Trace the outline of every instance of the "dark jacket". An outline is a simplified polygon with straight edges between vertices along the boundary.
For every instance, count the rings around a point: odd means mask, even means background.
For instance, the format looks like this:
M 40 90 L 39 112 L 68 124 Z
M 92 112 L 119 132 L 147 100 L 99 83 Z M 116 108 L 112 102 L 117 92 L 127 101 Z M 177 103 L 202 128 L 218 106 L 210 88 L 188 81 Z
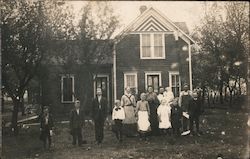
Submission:
M 201 107 L 201 102 L 198 98 L 197 100 L 191 99 L 193 100 L 190 100 L 188 107 L 188 112 L 191 117 L 194 116 L 199 116 L 201 113 L 202 112 Z
M 99 102 L 97 97 L 93 99 L 92 102 L 92 116 L 95 121 L 97 120 L 102 121 L 104 121 L 106 119 L 107 115 L 107 99 L 105 97 L 101 97 L 100 104 Z M 102 107 L 100 108 L 99 109 L 99 104 Z
M 83 126 L 85 121 L 84 120 L 84 113 L 80 108 L 79 112 L 79 116 L 77 113 L 76 109 L 72 109 L 74 110 L 71 110 L 70 115 L 70 129 L 81 128 Z
M 177 105 L 173 106 L 171 106 L 171 118 L 176 119 L 181 119 L 182 117 L 182 108 Z
M 41 114 L 40 119 L 40 129 L 41 127 L 42 131 L 47 130 L 53 130 L 51 129 L 55 126 L 54 125 L 53 119 L 51 114 L 49 114 L 48 120 L 48 124 L 46 124 L 46 118 L 44 114 Z

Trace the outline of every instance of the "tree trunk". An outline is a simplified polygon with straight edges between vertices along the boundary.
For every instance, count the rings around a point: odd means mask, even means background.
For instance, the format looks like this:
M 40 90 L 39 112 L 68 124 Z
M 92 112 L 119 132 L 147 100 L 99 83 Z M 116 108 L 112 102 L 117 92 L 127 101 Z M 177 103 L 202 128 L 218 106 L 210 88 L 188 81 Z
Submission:
M 227 87 L 225 87 L 224 90 L 224 101 L 227 102 Z
M 3 114 L 4 111 L 4 97 L 2 95 L 1 104 L 1 110 Z
M 220 90 L 219 88 L 220 98 L 220 104 L 223 104 L 223 92 L 222 94 L 223 90 L 223 83 L 224 82 L 220 81 L 220 87 L 219 85 Z
M 215 90 L 214 92 L 213 101 L 213 105 L 215 105 L 216 99 L 217 94 Z
M 205 86 L 202 86 L 202 105 L 204 109 L 205 94 Z
M 210 94 L 208 89 L 207 92 L 208 93 L 207 96 L 208 107 L 211 107 L 210 100 Z
M 12 97 L 13 105 L 12 120 L 12 124 L 11 122 L 12 128 L 14 135 L 18 135 L 18 128 L 17 124 L 18 116 L 18 112 L 20 103 L 17 99 L 13 99 Z
M 14 135 L 18 135 L 18 123 L 17 125 L 18 118 L 18 114 L 20 107 L 21 109 L 24 104 L 23 101 L 24 101 L 23 97 L 22 97 L 18 99 L 14 98 L 14 100 L 12 97 L 13 102 L 13 106 L 12 119 L 12 128 Z
M 239 79 L 239 96 L 241 96 L 241 85 L 240 76 Z
M 232 101 L 233 95 L 232 96 L 233 92 L 233 89 L 230 89 L 230 98 L 229 105 L 231 109 L 232 105 Z

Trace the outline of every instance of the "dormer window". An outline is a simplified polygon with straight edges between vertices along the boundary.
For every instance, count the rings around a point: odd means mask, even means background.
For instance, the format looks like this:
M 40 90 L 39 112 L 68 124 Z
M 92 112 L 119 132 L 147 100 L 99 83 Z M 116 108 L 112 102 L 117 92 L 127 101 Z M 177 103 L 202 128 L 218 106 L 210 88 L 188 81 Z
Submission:
M 160 33 L 149 33 L 145 34 L 140 34 L 140 58 L 143 59 L 165 59 L 165 41 L 164 34 Z

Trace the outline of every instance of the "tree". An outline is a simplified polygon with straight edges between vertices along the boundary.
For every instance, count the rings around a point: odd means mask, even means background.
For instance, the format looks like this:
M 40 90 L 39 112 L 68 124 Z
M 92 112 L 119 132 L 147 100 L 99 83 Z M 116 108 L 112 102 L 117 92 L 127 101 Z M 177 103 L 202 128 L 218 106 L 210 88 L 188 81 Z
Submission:
M 81 81 L 86 84 L 80 86 L 83 90 L 92 90 L 91 84 L 96 77 L 97 72 L 100 65 L 111 59 L 112 55 L 113 42 L 112 39 L 117 28 L 119 24 L 118 17 L 114 13 L 112 8 L 108 2 L 86 2 L 81 11 L 81 17 L 79 22 L 75 27 L 72 22 L 71 26 L 69 26 L 66 28 L 72 32 L 66 34 L 69 35 L 64 40 L 64 46 L 58 51 L 52 56 L 56 57 L 58 63 L 62 64 L 64 69 L 64 73 L 69 73 L 73 69 L 77 70 L 80 72 L 85 72 L 85 81 Z M 86 91 L 82 100 L 84 106 L 88 100 L 93 95 Z
M 199 51 L 209 57 L 206 62 L 211 64 L 202 66 L 198 64 L 198 68 L 195 69 L 194 74 L 199 74 L 199 71 L 207 70 L 207 68 L 214 70 L 214 77 L 217 77 L 218 80 L 210 80 L 210 86 L 218 84 L 217 88 L 213 87 L 215 89 L 219 88 L 220 96 L 220 100 L 223 104 L 223 89 L 225 89 L 225 100 L 228 87 L 230 92 L 230 106 L 232 102 L 232 91 L 236 88 L 236 84 L 233 86 L 229 83 L 233 81 L 236 83 L 238 78 L 240 84 L 240 78 L 246 79 L 246 67 L 247 61 L 246 61 L 248 45 L 249 43 L 248 39 L 249 33 L 249 18 L 248 14 L 249 10 L 247 2 L 227 2 L 221 3 L 215 2 L 209 6 L 207 5 L 206 13 L 202 21 L 201 26 L 197 28 L 198 42 L 201 48 Z M 242 63 L 242 65 L 235 65 L 236 61 Z M 199 80 L 204 81 L 204 79 L 197 76 Z M 197 56 L 198 60 L 203 56 Z
M 3 85 L 7 93 L 12 99 L 14 107 L 12 117 L 12 127 L 14 134 L 18 134 L 17 120 L 18 118 L 18 109 L 23 107 L 23 96 L 26 89 L 30 82 L 34 77 L 37 73 L 37 71 L 40 66 L 45 54 L 49 39 L 54 35 L 52 34 L 54 26 L 50 18 L 51 11 L 55 10 L 56 3 L 47 1 L 43 1 L 33 2 L 28 0 L 24 1 L 19 1 L 15 0 L 13 1 L 3 1 L 2 6 L 1 26 L 2 32 L 2 65 Z

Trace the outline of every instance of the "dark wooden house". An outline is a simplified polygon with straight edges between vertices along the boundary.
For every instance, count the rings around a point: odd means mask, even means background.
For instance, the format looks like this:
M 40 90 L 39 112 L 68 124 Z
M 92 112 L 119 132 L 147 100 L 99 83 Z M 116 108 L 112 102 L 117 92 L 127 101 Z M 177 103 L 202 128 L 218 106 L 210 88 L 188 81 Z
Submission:
M 194 40 L 188 35 L 189 33 L 186 24 L 183 22 L 173 22 L 162 13 L 153 8 L 146 9 L 141 8 L 141 15 L 129 25 L 127 27 L 120 35 L 123 38 L 117 42 L 114 62 L 113 66 L 115 75 L 114 84 L 115 85 L 114 90 L 115 97 L 119 99 L 124 92 L 124 88 L 128 86 L 133 89 L 136 94 L 139 94 L 146 91 L 146 89 L 149 85 L 153 86 L 155 92 L 158 92 L 159 86 L 167 87 L 167 86 L 171 87 L 175 95 L 178 96 L 183 83 L 188 83 L 192 90 L 192 78 L 191 55 L 191 45 L 194 44 Z
M 148 86 L 152 85 L 156 93 L 160 86 L 166 87 L 170 86 L 177 97 L 183 84 L 187 82 L 192 90 L 192 76 L 191 53 L 191 46 L 195 42 L 189 35 L 188 28 L 184 22 L 173 22 L 162 13 L 153 8 L 141 8 L 141 14 L 118 35 L 116 39 L 112 41 L 111 47 L 107 50 L 108 56 L 100 63 L 94 62 L 87 66 L 77 62 L 77 58 L 73 58 L 72 62 L 66 65 L 61 65 L 57 63 L 46 64 L 46 75 L 40 76 L 42 89 L 41 91 L 43 104 L 51 106 L 55 112 L 67 112 L 73 108 L 73 104 L 76 98 L 80 99 L 86 112 L 89 112 L 91 107 L 91 100 L 95 95 L 95 91 L 97 87 L 102 88 L 104 96 L 108 97 L 109 109 L 111 112 L 113 100 L 120 99 L 124 92 L 124 87 L 130 86 L 138 96 L 141 92 L 145 92 Z M 62 44 L 52 43 L 51 49 L 54 53 L 59 52 Z M 68 53 L 72 54 L 72 58 L 77 52 L 73 45 Z M 91 76 L 87 76 L 90 72 Z

